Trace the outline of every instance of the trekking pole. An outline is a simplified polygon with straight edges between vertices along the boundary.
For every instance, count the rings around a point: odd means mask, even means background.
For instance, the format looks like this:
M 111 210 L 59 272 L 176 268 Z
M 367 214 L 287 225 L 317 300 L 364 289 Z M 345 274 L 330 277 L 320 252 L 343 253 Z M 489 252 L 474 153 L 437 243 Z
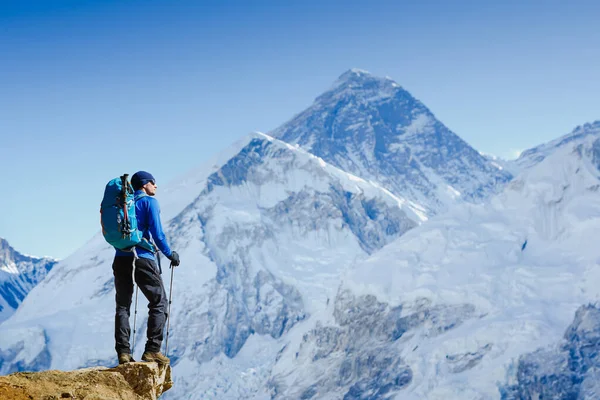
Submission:
M 168 341 L 169 337 L 170 317 L 170 312 L 172 300 L 173 282 L 174 272 L 175 266 L 174 268 L 173 263 L 172 262 L 170 266 L 171 270 L 171 277 L 170 284 L 169 299 L 167 317 L 167 330 L 165 342 L 165 356 L 168 356 Z
M 132 281 L 133 283 L 136 287 L 135 302 L 133 332 L 133 345 L 131 349 L 131 350 L 132 355 L 135 349 L 136 333 L 137 305 L 138 307 L 138 295 L 139 285 L 136 284 L 135 277 L 135 271 L 136 267 L 135 263 L 137 258 L 137 253 L 134 246 L 132 250 L 134 257 L 132 269 Z
M 133 333 L 133 345 L 131 351 L 133 353 L 135 348 L 136 334 L 136 323 L 137 313 L 138 297 L 138 293 L 139 287 L 140 286 L 136 285 L 135 302 L 134 320 Z

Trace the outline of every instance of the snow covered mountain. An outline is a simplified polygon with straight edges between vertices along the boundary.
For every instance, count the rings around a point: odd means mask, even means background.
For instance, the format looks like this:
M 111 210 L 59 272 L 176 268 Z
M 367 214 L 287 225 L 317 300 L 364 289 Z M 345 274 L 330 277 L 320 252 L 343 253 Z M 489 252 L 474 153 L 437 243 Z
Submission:
M 338 288 L 341 271 L 418 225 L 423 220 L 417 207 L 382 188 L 339 170 L 305 151 L 261 134 L 250 136 L 239 152 L 206 177 L 198 177 L 193 181 L 202 182 L 202 188 L 194 200 L 178 213 L 166 209 L 165 214 L 174 216 L 167 228 L 173 248 L 181 253 L 182 266 L 175 271 L 174 288 L 173 329 L 170 350 L 177 377 L 170 397 L 203 398 L 248 398 L 263 388 L 284 336 L 298 324 L 325 307 Z M 111 269 L 113 250 L 98 236 L 73 255 L 57 265 L 45 280 L 33 291 L 14 316 L 0 327 L 0 373 L 20 369 L 70 368 L 116 363 L 113 345 L 114 294 Z M 140 353 L 143 346 L 144 329 L 138 329 L 136 353 Z M 247 370 L 251 385 L 238 377 Z M 140 312 L 140 325 L 146 320 Z M 139 309 L 146 308 L 141 300 Z
M 19 306 L 28 293 L 41 281 L 57 262 L 57 260 L 46 258 L 34 257 L 21 254 L 12 248 L 5 239 L 0 238 L 0 323 L 9 318 Z
M 579 140 L 588 136 L 596 136 L 600 135 L 600 121 L 596 121 L 592 123 L 587 123 L 582 126 L 578 126 L 570 133 L 550 142 L 540 145 L 528 150 L 524 151 L 514 163 L 518 169 L 525 169 L 529 168 L 545 159 L 550 154 L 558 148 L 570 144 L 571 142 Z
M 352 69 L 340 76 L 331 89 L 317 98 L 313 105 L 269 134 L 289 143 L 297 144 L 331 164 L 362 178 L 379 183 L 393 193 L 404 197 L 422 206 L 429 216 L 445 210 L 458 199 L 469 201 L 479 201 L 493 193 L 511 178 L 511 174 L 503 170 L 480 154 L 436 119 L 429 109 L 390 78 L 378 78 L 365 71 Z
M 328 310 L 310 321 L 311 328 L 293 336 L 274 367 L 269 383 L 275 398 L 355 399 L 380 398 L 417 399 L 470 399 L 597 398 L 597 355 L 600 350 L 598 312 L 596 307 L 587 305 L 600 299 L 600 249 L 597 245 L 597 233 L 600 229 L 600 132 L 575 139 L 547 153 L 545 159 L 520 175 L 487 205 L 463 205 L 410 231 L 350 270 Z
M 589 303 L 598 300 L 599 256 L 594 235 L 600 227 L 600 134 L 586 135 L 546 151 L 545 159 L 525 166 L 521 175 L 506 185 L 511 177 L 440 124 L 426 108 L 389 79 L 379 79 L 357 70 L 350 70 L 308 110 L 274 132 L 292 144 L 257 133 L 241 140 L 214 160 L 159 190 L 158 197 L 171 246 L 181 254 L 182 265 L 175 270 L 169 353 L 174 367 L 175 386 L 164 399 L 474 399 L 515 398 L 541 392 L 540 380 L 557 371 L 562 360 L 570 360 L 571 382 L 565 378 L 559 393 L 593 393 L 594 355 L 586 353 L 596 345 L 596 315 Z M 71 256 L 57 264 L 29 294 L 15 313 L 0 326 L 0 375 L 17 370 L 68 369 L 117 363 L 113 340 L 114 292 L 111 265 L 114 251 L 99 234 Z M 144 346 L 146 301 L 139 297 L 135 356 L 139 358 Z M 171 271 L 164 265 L 165 286 L 169 288 Z M 424 222 L 432 215 L 451 206 L 448 212 Z M 503 185 L 503 193 L 487 198 Z

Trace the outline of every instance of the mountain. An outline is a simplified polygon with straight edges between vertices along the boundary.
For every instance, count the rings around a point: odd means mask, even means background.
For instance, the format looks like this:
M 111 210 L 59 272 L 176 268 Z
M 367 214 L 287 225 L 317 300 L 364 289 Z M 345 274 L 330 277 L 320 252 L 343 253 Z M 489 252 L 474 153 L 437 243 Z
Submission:
M 353 69 L 341 75 L 332 88 L 317 98 L 312 106 L 269 134 L 291 144 L 298 145 L 336 167 L 367 180 L 376 182 L 394 193 L 422 206 L 428 216 L 445 210 L 459 199 L 477 203 L 496 191 L 513 176 L 480 154 L 435 118 L 431 111 L 390 78 L 378 78 L 365 71 Z
M 349 270 L 327 311 L 313 319 L 311 329 L 293 336 L 274 367 L 269 382 L 274 398 L 356 399 L 387 398 L 410 399 L 539 398 L 582 398 L 594 392 L 597 370 L 595 361 L 600 333 L 597 308 L 586 306 L 597 301 L 600 294 L 597 283 L 600 278 L 600 249 L 596 244 L 600 221 L 600 132 L 577 138 L 546 153 L 545 159 L 525 171 L 485 205 L 462 205 L 410 231 Z M 554 349 L 563 340 L 561 350 Z
M 56 260 L 45 257 L 41 258 L 24 255 L 13 249 L 5 239 L 0 238 L 0 323 L 9 318 L 19 306 L 30 291 L 41 281 L 57 262 Z
M 359 142 L 348 139 L 346 153 L 330 144 L 330 150 L 348 158 L 347 167 L 364 165 L 359 174 L 341 169 L 300 142 L 287 143 L 269 135 L 256 134 L 246 137 L 218 157 L 159 190 L 158 197 L 170 243 L 183 259 L 171 282 L 168 267 L 163 268 L 166 288 L 173 284 L 169 347 L 176 382 L 164 399 L 252 399 L 499 398 L 502 390 L 512 390 L 520 358 L 543 346 L 557 344 L 578 308 L 597 297 L 597 258 L 594 233 L 598 230 L 598 144 L 592 135 L 557 149 L 505 186 L 510 176 L 445 130 L 415 129 L 402 129 L 409 150 L 420 181 L 389 160 L 397 156 L 390 151 L 369 165 L 356 160 Z M 99 234 L 72 255 L 57 264 L 0 329 L 0 374 L 24 370 L 69 369 L 117 364 L 114 349 L 114 292 L 111 265 L 114 251 Z M 388 101 L 391 108 L 403 94 L 386 79 L 384 85 L 370 91 L 373 96 L 347 106 L 337 114 L 358 115 Z M 139 296 L 135 357 L 140 357 L 144 343 L 146 301 Z M 352 71 L 329 92 L 347 96 L 367 93 L 349 82 L 361 71 Z M 401 184 L 400 176 L 406 177 L 406 197 L 391 186 Z M 399 108 L 384 117 L 394 122 L 403 111 Z M 369 146 L 363 146 L 364 160 L 376 154 Z M 315 106 L 312 121 L 319 121 L 322 109 Z M 486 198 L 504 185 L 503 193 Z M 428 218 L 447 207 L 447 213 Z M 391 138 L 383 134 L 376 137 L 385 141 Z
M 261 134 L 247 137 L 246 143 L 236 154 L 207 175 L 186 179 L 202 186 L 195 198 L 179 212 L 170 209 L 173 199 L 165 198 L 165 215 L 175 215 L 166 226 L 172 247 L 180 253 L 183 264 L 175 270 L 170 352 L 177 378 L 175 386 L 166 396 L 176 398 L 193 393 L 196 397 L 247 398 L 261 390 L 285 338 L 289 332 L 321 311 L 335 295 L 341 273 L 360 259 L 378 250 L 423 221 L 418 207 L 380 187 L 338 169 L 301 149 Z M 29 296 L 15 315 L 0 327 L 0 373 L 18 370 L 67 369 L 117 363 L 113 348 L 114 289 L 110 266 L 114 252 L 98 235 L 83 248 L 57 265 L 43 282 Z M 142 353 L 145 313 L 139 313 L 136 353 Z M 238 378 L 244 373 L 252 384 Z M 140 301 L 138 309 L 145 310 L 145 301 Z M 171 188 L 180 188 L 187 185 L 175 183 Z M 166 287 L 171 283 L 165 273 Z
M 584 138 L 588 136 L 596 136 L 600 134 L 600 121 L 596 121 L 592 123 L 587 123 L 581 126 L 576 127 L 572 132 L 559 138 L 527 150 L 522 153 L 514 163 L 518 169 L 525 169 L 529 168 L 545 159 L 550 154 L 559 148 L 568 145 L 573 142 Z
M 501 387 L 502 399 L 513 400 L 526 398 L 553 399 L 569 399 L 594 400 L 600 398 L 600 372 L 598 368 L 600 360 L 600 308 L 596 305 L 583 305 L 577 310 L 573 323 L 568 327 L 562 339 L 555 345 L 537 349 L 520 357 L 518 362 L 516 376 L 513 384 Z

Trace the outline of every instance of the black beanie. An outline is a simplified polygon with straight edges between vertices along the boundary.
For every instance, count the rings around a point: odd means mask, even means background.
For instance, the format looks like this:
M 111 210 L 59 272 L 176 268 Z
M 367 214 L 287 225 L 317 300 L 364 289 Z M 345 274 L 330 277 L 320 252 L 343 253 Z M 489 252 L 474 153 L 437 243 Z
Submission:
M 154 177 L 148 172 L 144 171 L 138 171 L 132 176 L 131 181 L 132 186 L 134 190 L 138 190 L 142 188 L 145 184 L 151 181 L 155 181 Z

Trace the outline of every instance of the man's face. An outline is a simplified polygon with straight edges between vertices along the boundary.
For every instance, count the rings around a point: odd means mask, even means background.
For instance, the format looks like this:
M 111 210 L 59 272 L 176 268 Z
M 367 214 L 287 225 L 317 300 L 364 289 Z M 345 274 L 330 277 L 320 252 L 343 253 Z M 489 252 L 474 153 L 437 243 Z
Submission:
M 155 182 L 154 181 L 150 181 L 143 186 L 143 188 L 146 194 L 150 196 L 154 196 L 156 193 L 157 186 Z

